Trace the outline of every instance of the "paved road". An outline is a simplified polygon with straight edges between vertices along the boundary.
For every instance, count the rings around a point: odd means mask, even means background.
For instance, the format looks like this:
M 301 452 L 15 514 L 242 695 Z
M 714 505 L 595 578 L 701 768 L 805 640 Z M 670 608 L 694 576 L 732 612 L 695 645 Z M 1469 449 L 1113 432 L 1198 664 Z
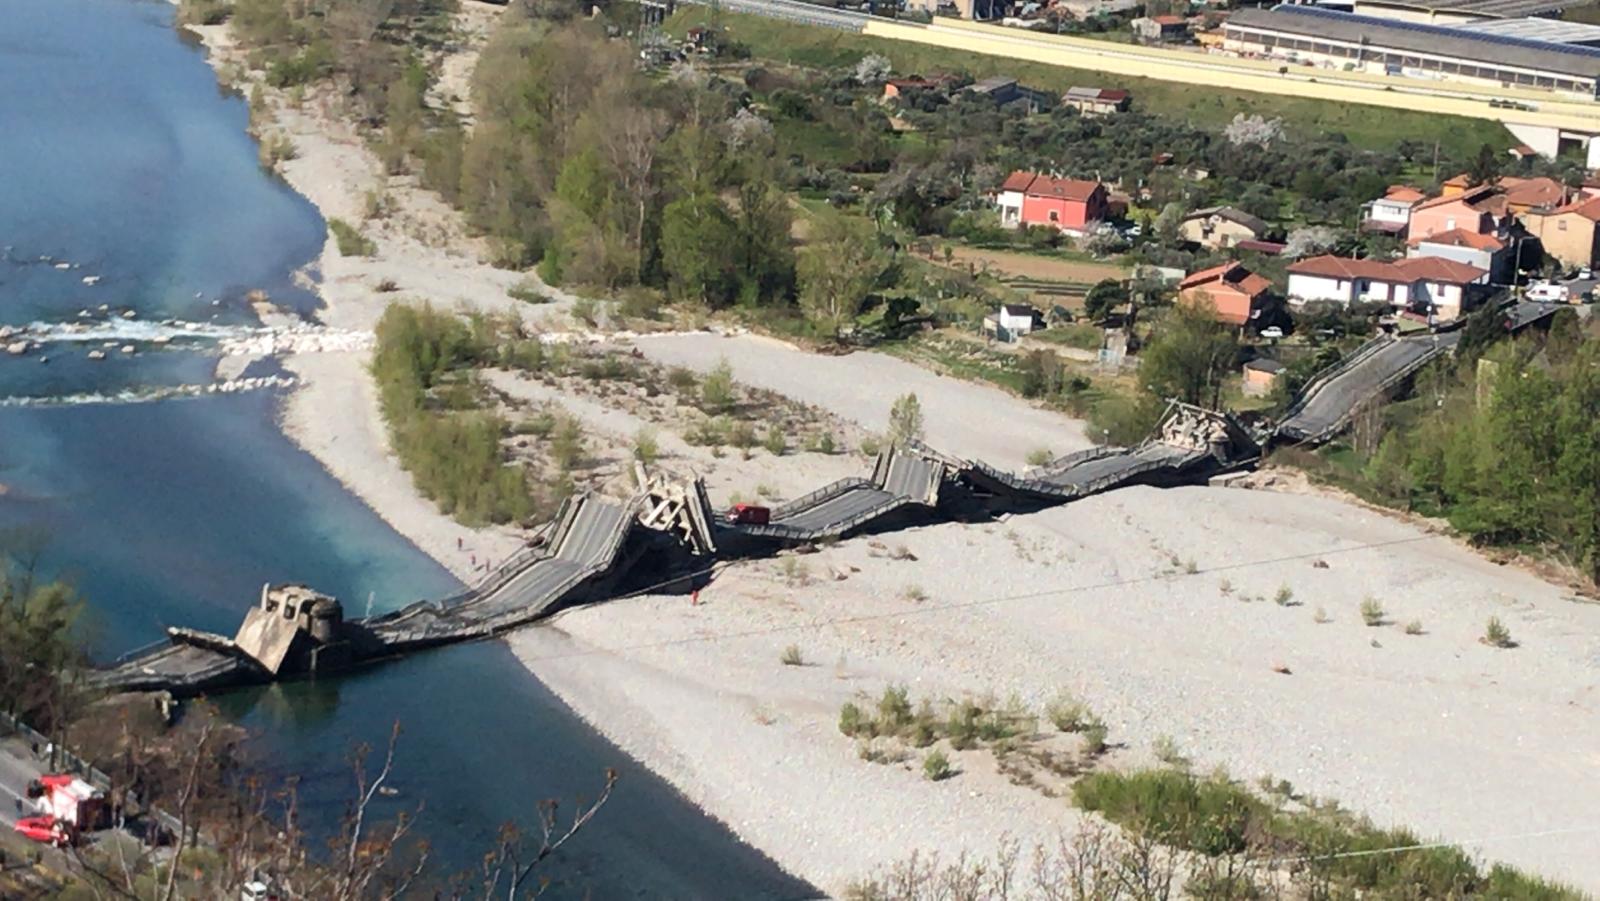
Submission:
M 1428 360 L 1450 351 L 1460 339 L 1460 332 L 1392 340 L 1356 364 L 1316 388 L 1295 414 L 1280 425 L 1279 431 L 1288 437 L 1305 440 L 1318 440 L 1339 426 L 1356 408 L 1379 392 L 1385 385 L 1400 374 L 1418 367 Z
M 0 742 L 0 824 L 9 829 L 18 819 L 17 801 L 25 797 L 26 784 L 42 774 L 27 744 L 16 738 L 10 738 Z M 33 811 L 25 800 L 23 816 L 33 815 Z

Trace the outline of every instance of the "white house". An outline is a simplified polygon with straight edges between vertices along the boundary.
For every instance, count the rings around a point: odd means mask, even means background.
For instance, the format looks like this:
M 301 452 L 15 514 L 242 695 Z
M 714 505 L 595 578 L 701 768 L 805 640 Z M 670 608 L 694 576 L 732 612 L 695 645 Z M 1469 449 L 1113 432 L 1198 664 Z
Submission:
M 1039 312 L 1033 306 L 1022 304 L 1002 304 L 996 313 L 985 316 L 984 327 L 986 331 L 1003 341 L 1013 341 L 1030 333 L 1041 319 Z
M 1477 284 L 1505 283 L 1509 281 L 1513 252 L 1507 242 L 1493 235 L 1479 234 L 1461 228 L 1411 240 L 1408 253 L 1409 257 L 1436 257 L 1463 263 L 1484 270 L 1484 275 L 1478 280 Z
M 1419 190 L 1401 185 L 1390 186 L 1386 195 L 1365 205 L 1362 229 L 1366 231 L 1379 232 L 1403 238 L 1409 225 L 1412 209 L 1427 196 Z
M 1289 266 L 1288 293 L 1291 303 L 1330 301 L 1348 304 L 1356 302 L 1384 303 L 1396 308 L 1426 311 L 1435 318 L 1448 320 L 1459 316 L 1468 297 L 1468 286 L 1480 283 L 1488 274 L 1487 270 L 1454 260 L 1431 256 L 1416 257 L 1389 262 L 1366 259 L 1349 259 L 1325 255 L 1300 261 Z

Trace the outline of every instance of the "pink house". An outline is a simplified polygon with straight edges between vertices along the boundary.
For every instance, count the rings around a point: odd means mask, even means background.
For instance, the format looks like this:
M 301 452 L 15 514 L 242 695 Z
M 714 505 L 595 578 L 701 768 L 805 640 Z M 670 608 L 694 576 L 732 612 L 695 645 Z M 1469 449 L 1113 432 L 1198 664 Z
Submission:
M 1018 171 L 1009 176 L 1001 187 L 996 199 L 1003 226 L 1014 228 L 1024 225 L 1053 227 L 1065 232 L 1083 234 L 1108 215 L 1108 193 L 1103 185 L 1095 181 L 1057 178 Z
M 1479 234 L 1492 233 L 1496 227 L 1494 208 L 1498 206 L 1499 192 L 1494 186 L 1484 185 L 1454 194 L 1448 194 L 1417 203 L 1411 210 L 1408 232 L 1410 239 L 1415 240 L 1458 230 Z

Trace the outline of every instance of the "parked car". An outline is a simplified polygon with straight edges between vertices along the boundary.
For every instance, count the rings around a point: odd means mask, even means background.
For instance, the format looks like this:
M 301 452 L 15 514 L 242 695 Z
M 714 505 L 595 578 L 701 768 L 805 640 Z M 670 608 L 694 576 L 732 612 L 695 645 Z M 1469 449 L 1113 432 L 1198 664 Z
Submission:
M 1570 298 L 1571 291 L 1567 286 L 1547 283 L 1538 283 L 1529 287 L 1524 296 L 1527 300 L 1547 302 L 1567 302 Z

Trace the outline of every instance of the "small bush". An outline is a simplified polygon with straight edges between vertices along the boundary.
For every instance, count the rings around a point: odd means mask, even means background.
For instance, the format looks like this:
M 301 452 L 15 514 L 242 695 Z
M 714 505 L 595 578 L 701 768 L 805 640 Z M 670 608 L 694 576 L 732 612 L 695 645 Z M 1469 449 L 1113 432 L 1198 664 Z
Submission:
M 1509 630 L 1497 617 L 1491 616 L 1486 625 L 1486 629 L 1482 641 L 1489 646 L 1499 648 L 1510 648 L 1515 646 Z
M 1153 750 L 1157 759 L 1170 766 L 1177 767 L 1187 766 L 1188 760 L 1181 752 L 1175 740 L 1170 735 L 1160 735 L 1155 739 Z
M 839 728 L 842 734 L 853 737 L 859 734 L 870 733 L 869 722 L 862 710 L 853 703 L 847 702 L 841 707 L 839 721 Z
M 1108 729 L 1102 722 L 1095 720 L 1086 726 L 1081 733 L 1084 740 L 1084 751 L 1091 756 L 1099 756 L 1107 750 Z
M 544 304 L 552 302 L 554 298 L 537 282 L 531 279 L 523 279 L 507 289 L 507 295 L 514 299 L 531 304 Z
M 906 600 L 919 603 L 927 600 L 928 596 L 925 590 L 920 585 L 910 584 L 902 588 L 901 597 Z
M 1405 624 L 1404 630 L 1406 635 L 1420 635 L 1424 634 L 1424 627 L 1422 621 L 1413 619 Z
M 783 651 L 780 659 L 783 665 L 788 666 L 805 666 L 805 661 L 803 655 L 799 647 L 794 644 L 790 644 Z
M 863 454 L 867 456 L 876 456 L 880 453 L 881 447 L 881 441 L 875 436 L 865 436 L 860 443 L 860 449 Z
M 948 713 L 945 728 L 946 735 L 953 747 L 959 750 L 968 748 L 977 742 L 979 731 L 978 719 L 982 711 L 975 704 L 964 701 L 954 705 Z
M 734 403 L 734 384 L 731 366 L 724 357 L 706 376 L 700 386 L 702 408 L 708 412 L 713 413 L 727 411 Z
M 376 244 L 361 234 L 355 227 L 337 218 L 329 218 L 328 227 L 334 236 L 340 255 L 348 257 L 363 257 L 373 255 L 376 251 Z
M 767 431 L 763 443 L 764 448 L 771 454 L 775 456 L 782 456 L 788 448 L 787 436 L 779 425 L 773 424 Z
M 1046 716 L 1057 729 L 1064 732 L 1080 732 L 1094 721 L 1094 716 L 1086 704 L 1070 694 L 1060 693 L 1047 704 L 1045 710 Z
M 938 737 L 938 722 L 930 703 L 925 699 L 920 705 L 910 728 L 909 740 L 915 747 L 924 748 L 932 744 Z
M 695 390 L 699 381 L 697 376 L 692 370 L 682 367 L 673 367 L 668 370 L 667 377 L 668 384 L 676 391 L 687 392 Z
M 1047 448 L 1040 447 L 1030 451 L 1026 457 L 1026 461 L 1029 466 L 1039 467 L 1048 464 L 1054 458 L 1051 451 Z
M 575 469 L 582 460 L 585 449 L 583 431 L 578 421 L 571 417 L 559 417 L 550 445 L 551 454 L 562 472 L 567 473 Z
M 923 759 L 923 771 L 926 778 L 930 781 L 936 782 L 950 778 L 954 773 L 947 757 L 942 751 L 936 749 L 931 751 Z
M 581 297 L 575 300 L 571 309 L 571 314 L 575 320 L 588 327 L 593 328 L 598 325 L 598 304 L 592 298 Z
M 746 421 L 740 420 L 732 425 L 728 440 L 731 445 L 744 452 L 747 458 L 751 449 L 758 443 L 755 429 L 752 424 Z
M 1184 573 L 1192 575 L 1198 573 L 1199 569 L 1197 561 L 1192 558 L 1190 558 L 1184 561 Z
M 908 690 L 905 686 L 891 686 L 886 687 L 878 702 L 878 722 L 881 729 L 887 734 L 895 734 L 912 722 L 912 710 Z
M 814 436 L 809 443 L 807 449 L 814 452 L 831 455 L 836 452 L 836 441 L 831 432 L 824 431 Z
M 1364 623 L 1371 628 L 1384 625 L 1386 613 L 1381 603 L 1369 596 L 1362 601 L 1360 608 L 1360 614 Z
M 1294 594 L 1292 589 L 1287 585 L 1281 585 L 1274 596 L 1275 603 L 1280 606 L 1292 606 Z
M 635 434 L 633 449 L 633 455 L 636 460 L 647 465 L 655 462 L 659 455 L 659 445 L 655 432 L 648 428 L 642 428 Z

